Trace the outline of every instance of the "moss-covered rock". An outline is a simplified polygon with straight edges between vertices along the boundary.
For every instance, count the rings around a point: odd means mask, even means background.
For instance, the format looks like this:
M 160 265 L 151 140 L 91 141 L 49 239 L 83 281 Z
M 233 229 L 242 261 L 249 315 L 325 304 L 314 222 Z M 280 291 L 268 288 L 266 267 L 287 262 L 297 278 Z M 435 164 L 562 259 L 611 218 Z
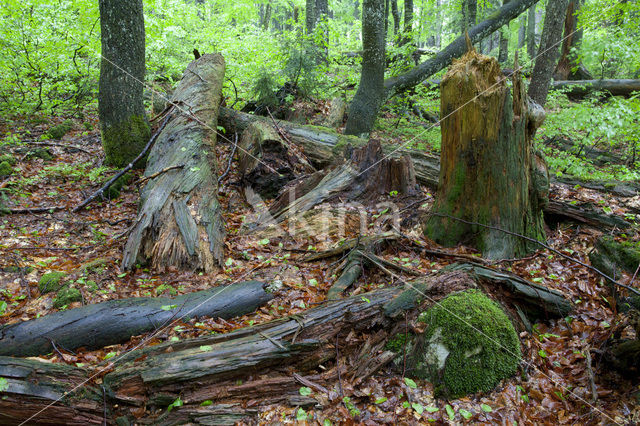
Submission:
M 640 263 L 640 243 L 636 242 L 616 242 L 612 236 L 602 236 L 595 244 L 595 250 L 588 255 L 593 266 L 610 276 L 619 275 L 621 269 L 631 274 L 633 274 Z
M 14 156 L 13 156 L 9 154 L 2 154 L 4 155 L 0 155 L 0 163 L 5 162 L 7 162 L 10 166 L 14 166 L 15 165 L 17 161 Z
M 79 290 L 73 287 L 67 285 L 59 290 L 53 304 L 54 308 L 60 308 L 75 302 L 82 300 L 82 296 Z
M 54 272 L 45 273 L 40 279 L 38 285 L 39 290 L 41 294 L 45 294 L 49 292 L 58 291 L 62 286 L 62 281 L 67 275 L 67 273 L 59 271 L 52 271 Z
M 73 122 L 70 120 L 65 120 L 64 122 L 56 126 L 52 127 L 48 130 L 47 135 L 52 139 L 60 139 L 67 133 L 71 130 L 73 126 Z
M 410 374 L 417 378 L 430 380 L 434 385 L 437 395 L 454 398 L 477 392 L 487 392 L 494 388 L 502 379 L 512 376 L 516 371 L 521 358 L 520 341 L 511 321 L 498 305 L 478 290 L 468 290 L 449 296 L 420 315 L 419 320 L 426 323 L 428 327 L 424 334 L 418 337 L 414 348 L 409 358 Z
M 50 161 L 54 158 L 52 153 L 47 149 L 43 148 L 36 148 L 38 149 L 30 150 L 27 154 L 27 158 L 40 158 L 44 160 L 45 161 Z
M 106 258 L 96 258 L 81 265 L 76 271 L 83 273 L 89 273 L 94 272 L 99 273 L 103 271 L 108 261 Z
M 0 162 L 0 176 L 8 176 L 12 174 L 13 174 L 13 169 L 8 161 L 4 161 Z

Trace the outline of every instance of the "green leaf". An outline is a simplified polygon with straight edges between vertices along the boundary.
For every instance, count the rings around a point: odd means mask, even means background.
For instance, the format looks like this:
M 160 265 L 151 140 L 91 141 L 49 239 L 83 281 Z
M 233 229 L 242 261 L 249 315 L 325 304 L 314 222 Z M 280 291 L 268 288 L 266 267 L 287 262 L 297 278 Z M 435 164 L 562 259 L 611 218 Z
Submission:
M 409 387 L 415 389 L 417 388 L 417 385 L 414 380 L 413 380 L 409 378 L 405 377 L 404 380 L 405 384 Z
M 301 387 L 299 390 L 300 395 L 305 396 L 309 396 L 312 392 L 311 388 L 307 387 Z
M 308 419 L 308 415 L 304 409 L 303 408 L 299 408 L 296 413 L 296 420 L 301 421 L 305 421 Z
M 544 349 L 540 349 L 538 353 L 540 357 L 545 358 L 547 357 L 547 354 L 545 350 Z
M 402 404 L 404 408 L 410 408 L 411 404 L 407 401 L 404 401 L 403 404 Z
M 2 377 L 0 377 L 0 392 L 4 392 L 8 390 L 9 386 L 8 380 L 6 378 Z
M 448 404 L 445 407 L 445 409 L 447 413 L 450 420 L 453 420 L 455 417 L 455 413 L 452 407 Z
M 261 240 L 257 243 L 261 245 L 266 245 L 270 243 L 270 240 L 267 238 Z
M 375 400 L 375 404 L 381 404 L 387 401 L 389 399 L 386 397 L 380 397 Z
M 172 336 L 170 339 L 171 342 L 175 342 L 180 341 L 180 338 L 176 336 Z
M 473 413 L 470 412 L 464 409 L 459 409 L 459 413 L 460 413 L 462 417 L 468 420 L 469 419 L 473 416 Z
M 232 265 L 233 264 L 233 260 L 232 258 L 228 258 L 225 262 L 225 265 L 228 267 Z
M 426 411 L 430 413 L 434 413 L 439 411 L 439 407 L 429 406 L 425 408 Z
M 126 271 L 125 273 L 122 273 L 116 276 L 119 278 L 122 278 L 126 276 L 127 275 Z
M 103 359 L 105 359 L 103 360 L 109 359 L 117 355 L 117 353 L 112 351 L 112 352 L 107 353 L 104 357 Z
M 204 352 L 207 352 L 212 350 L 212 346 L 208 345 L 203 345 L 199 347 L 200 350 Z
M 167 411 L 171 411 L 174 407 L 179 407 L 183 405 L 183 401 L 179 398 L 176 399 L 176 400 L 167 407 Z
M 167 311 L 177 308 L 178 305 L 162 305 L 161 308 L 162 310 Z
M 417 403 L 412 403 L 411 405 L 414 410 L 420 415 L 424 412 L 424 408 L 421 404 Z
M 317 286 L 318 283 L 316 279 L 310 279 L 309 282 L 310 285 L 313 286 Z
M 201 406 L 208 406 L 213 405 L 213 404 L 212 400 L 207 400 L 203 401 L 200 405 Z
M 5 301 L 0 301 L 0 315 L 3 315 L 6 311 L 8 305 L 7 304 Z
M 486 404 L 481 404 L 481 409 L 485 412 L 489 413 L 493 411 L 491 407 Z

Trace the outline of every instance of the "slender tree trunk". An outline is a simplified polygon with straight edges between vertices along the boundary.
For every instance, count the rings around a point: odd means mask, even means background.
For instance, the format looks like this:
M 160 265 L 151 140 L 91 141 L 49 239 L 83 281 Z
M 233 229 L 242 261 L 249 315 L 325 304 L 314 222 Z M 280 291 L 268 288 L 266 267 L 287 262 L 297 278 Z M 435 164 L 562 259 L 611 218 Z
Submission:
M 363 9 L 362 31 L 363 39 L 363 59 L 361 77 L 357 92 L 350 106 L 348 119 L 346 125 L 345 133 L 351 135 L 361 135 L 371 131 L 375 122 L 379 108 L 384 98 L 385 43 L 384 18 L 384 0 L 363 0 Z
M 393 32 L 394 36 L 397 36 L 399 31 L 400 23 L 400 16 L 398 8 L 398 0 L 390 0 L 391 6 L 391 12 L 393 20 Z
M 102 57 L 101 61 L 98 100 L 100 125 L 102 142 L 106 156 L 105 163 L 118 167 L 123 167 L 138 156 L 150 139 L 150 129 L 145 113 L 143 102 L 143 89 L 145 74 L 145 32 L 142 0 L 121 1 L 113 0 L 99 0 L 100 13 Z
M 443 23 L 441 18 L 442 14 L 441 8 L 442 2 L 442 0 L 436 0 L 436 21 L 437 19 L 436 25 L 435 46 L 439 48 L 441 47 L 442 41 L 442 33 Z
M 552 74 L 556 66 L 559 50 L 558 44 L 561 38 L 564 19 L 568 3 L 568 0 L 548 0 L 545 14 L 545 18 L 541 42 L 540 46 L 533 70 L 528 93 L 532 100 L 542 106 L 546 103 L 547 96 L 551 80 Z
M 326 62 L 328 56 L 329 40 L 329 32 L 328 25 L 329 13 L 328 0 L 316 0 L 316 4 L 315 8 L 316 12 L 316 25 L 322 32 L 322 44 L 321 48 L 324 53 L 324 57 L 320 59 Z
M 454 220 L 450 217 L 497 227 L 538 240 L 544 240 L 542 208 L 548 193 L 548 179 L 538 179 L 536 172 L 538 164 L 533 152 L 532 135 L 534 128 L 526 102 L 524 88 L 519 73 L 514 73 L 512 91 L 501 77 L 500 67 L 494 58 L 478 54 L 472 50 L 451 66 L 441 83 L 442 148 L 440 176 L 436 201 L 424 232 L 438 243 L 449 246 L 468 242 L 480 249 L 485 258 L 498 259 L 520 256 L 537 246 L 521 239 L 497 230 L 484 228 Z M 501 159 L 498 166 L 495 162 L 496 158 Z
M 577 53 L 572 51 L 579 47 L 582 37 L 582 29 L 578 29 L 578 21 L 577 14 L 581 5 L 580 0 L 571 0 L 568 5 L 564 25 L 564 34 L 561 51 L 561 55 L 554 73 L 554 79 L 559 80 L 580 80 L 592 78 L 579 59 Z
M 527 52 L 530 58 L 534 58 L 536 51 L 536 4 L 534 4 L 528 9 L 527 20 L 527 29 L 526 38 Z
M 306 15 L 305 17 L 306 31 L 308 35 L 312 34 L 315 28 L 316 24 L 316 0 L 306 0 Z
M 271 19 L 272 9 L 271 3 L 267 3 L 265 9 L 264 18 L 262 24 L 262 28 L 266 31 L 268 31 Z
M 507 62 L 508 58 L 509 31 L 509 23 L 500 29 L 499 34 L 499 52 L 498 59 L 499 63 L 503 64 Z M 503 0 L 503 5 L 508 3 L 511 0 Z
M 524 47 L 525 46 L 526 36 L 526 23 L 527 17 L 524 13 L 520 17 L 519 27 L 518 34 L 518 41 L 517 48 L 520 49 Z
M 477 17 L 477 0 L 463 0 L 462 5 L 462 17 L 461 34 L 464 35 L 466 31 L 467 31 L 476 25 Z

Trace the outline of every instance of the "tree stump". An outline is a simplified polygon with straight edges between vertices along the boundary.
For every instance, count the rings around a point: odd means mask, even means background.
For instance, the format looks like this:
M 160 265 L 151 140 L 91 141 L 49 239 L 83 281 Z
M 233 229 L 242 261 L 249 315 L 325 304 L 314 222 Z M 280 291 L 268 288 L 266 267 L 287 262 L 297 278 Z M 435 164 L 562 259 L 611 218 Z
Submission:
M 538 121 L 530 114 L 520 76 L 514 72 L 512 90 L 507 84 L 495 59 L 471 50 L 451 66 L 441 83 L 442 150 L 438 192 L 432 215 L 427 219 L 425 233 L 440 244 L 450 246 L 463 242 L 474 245 L 483 252 L 483 256 L 492 259 L 505 258 L 522 255 L 536 247 L 533 243 L 503 230 L 542 241 L 544 237 L 542 209 L 548 190 L 548 177 L 542 160 L 534 155 L 531 138 Z M 479 226 L 478 223 L 494 227 Z
M 183 269 L 200 269 L 207 272 L 215 270 L 222 263 L 224 228 L 217 196 L 217 179 L 215 149 L 215 134 L 225 68 L 224 59 L 218 54 L 203 56 L 189 64 L 172 98 L 172 103 L 178 105 L 180 112 L 172 110 L 173 115 L 158 138 L 149 155 L 145 176 L 152 176 L 141 192 L 141 204 L 136 221 L 125 247 L 123 262 L 125 268 L 131 268 L 139 261 L 151 260 L 152 266 L 161 269 L 172 266 Z

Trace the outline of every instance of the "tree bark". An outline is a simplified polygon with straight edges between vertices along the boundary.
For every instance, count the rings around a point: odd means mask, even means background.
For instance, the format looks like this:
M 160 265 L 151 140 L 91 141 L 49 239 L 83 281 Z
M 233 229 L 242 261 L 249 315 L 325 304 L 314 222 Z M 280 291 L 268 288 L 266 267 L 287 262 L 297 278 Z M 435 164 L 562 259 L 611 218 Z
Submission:
M 0 376 L 8 380 L 8 388 L 0 399 L 0 409 L 6 421 L 17 423 L 29 419 L 29 424 L 96 424 L 122 417 L 140 424 L 172 424 L 188 422 L 195 424 L 220 424 L 223 420 L 236 422 L 255 417 L 262 407 L 275 403 L 295 405 L 300 402 L 299 388 L 305 381 L 332 401 L 339 397 L 328 392 L 340 378 L 357 385 L 392 360 L 396 355 L 383 349 L 398 322 L 405 323 L 405 312 L 425 308 L 450 293 L 476 286 L 506 295 L 506 306 L 520 331 L 526 326 L 515 311 L 523 311 L 529 321 L 567 315 L 572 306 L 561 294 L 502 272 L 469 265 L 458 265 L 459 271 L 454 268 L 409 282 L 409 290 L 400 285 L 327 303 L 299 314 L 225 334 L 208 336 L 176 342 L 168 342 L 132 351 L 112 360 L 113 367 L 102 379 L 101 389 L 86 380 L 89 374 L 82 368 L 0 356 Z M 184 405 L 170 411 L 165 408 L 179 397 Z M 33 419 L 28 418 L 55 400 L 59 401 Z M 336 344 L 342 357 L 336 366 Z M 319 363 L 327 369 L 318 374 Z
M 528 94 L 533 101 L 544 107 L 546 100 L 553 72 L 556 66 L 559 51 L 558 44 L 562 36 L 562 27 L 568 3 L 568 0 L 549 0 L 546 7 L 545 14 L 545 18 L 540 46 L 531 77 Z
M 536 4 L 533 4 L 529 9 L 527 15 L 527 31 L 526 38 L 527 52 L 530 59 L 534 58 L 536 51 Z
M 395 36 L 397 36 L 399 31 L 400 25 L 400 16 L 398 8 L 398 0 L 390 0 L 391 4 L 391 13 L 393 20 L 394 37 Z
M 43 355 L 53 351 L 55 347 L 71 351 L 84 347 L 91 350 L 128 341 L 133 336 L 156 330 L 178 318 L 217 317 L 226 319 L 251 313 L 274 297 L 265 291 L 266 283 L 255 281 L 248 281 L 220 288 L 215 288 L 171 298 L 164 297 L 148 298 L 134 298 L 115 300 L 58 312 L 36 319 L 13 324 L 0 328 L 0 355 L 15 356 L 21 357 Z
M 640 80 L 626 79 L 605 79 L 603 80 L 583 80 L 561 81 L 556 81 L 551 85 L 551 89 L 555 90 L 566 89 L 570 89 L 566 92 L 569 97 L 581 98 L 592 92 L 597 91 L 607 92 L 613 96 L 630 96 L 635 92 L 640 92 Z
M 316 0 L 306 0 L 305 17 L 306 31 L 308 35 L 313 34 L 316 24 L 317 19 L 316 8 Z
M 385 92 L 384 97 L 388 99 L 395 95 L 413 87 L 419 84 L 432 75 L 436 73 L 450 64 L 452 60 L 463 55 L 466 51 L 466 42 L 464 36 L 461 36 L 436 55 L 405 73 L 395 77 L 388 78 L 384 83 Z M 539 0 L 514 0 L 503 6 L 486 20 L 479 24 L 469 30 L 469 36 L 473 44 L 476 43 L 489 35 L 516 17 Z
M 477 0 L 462 0 L 462 18 L 461 33 L 464 37 L 464 34 L 476 25 L 477 19 Z
M 507 86 L 496 60 L 471 50 L 451 66 L 441 83 L 441 114 L 442 146 L 440 175 L 436 200 L 425 226 L 425 233 L 438 243 L 448 246 L 469 242 L 481 250 L 485 258 L 500 259 L 522 256 L 538 246 L 520 238 L 492 229 L 474 226 L 451 219 L 452 217 L 493 226 L 544 242 L 544 234 L 542 210 L 544 201 L 548 199 L 548 175 L 539 178 L 536 169 L 540 168 L 534 155 L 532 137 L 535 127 L 531 122 L 522 82 L 518 72 L 513 74 L 513 94 Z M 495 167 L 496 158 L 501 159 L 501 166 Z
M 217 53 L 203 56 L 189 65 L 172 98 L 173 103 L 187 110 L 183 113 L 168 112 L 174 114 L 154 145 L 149 156 L 145 176 L 150 176 L 169 167 L 182 165 L 182 168 L 163 173 L 147 183 L 141 192 L 141 205 L 136 222 L 130 233 L 124 252 L 123 261 L 124 268 L 131 269 L 137 262 L 150 260 L 154 268 L 162 269 L 169 266 L 208 271 L 214 271 L 222 264 L 224 227 L 217 195 L 217 184 L 215 146 L 217 119 L 225 68 L 224 59 Z
M 347 135 L 357 135 L 368 134 L 372 129 L 384 96 L 385 45 L 384 18 L 384 4 L 382 0 L 363 0 L 362 34 L 363 38 L 363 58 L 360 82 L 355 96 L 350 106 L 345 131 Z
M 508 58 L 509 33 L 509 24 L 503 26 L 499 31 L 499 52 L 498 59 L 499 63 L 504 64 L 507 62 Z M 503 0 L 503 5 L 509 3 L 510 0 Z
M 577 54 L 574 50 L 578 49 L 582 38 L 582 29 L 578 29 L 578 19 L 577 14 L 581 5 L 580 0 L 570 0 L 568 4 L 564 25 L 564 35 L 562 45 L 560 58 L 554 73 L 554 80 L 580 80 L 591 79 L 592 77 L 581 62 Z
M 124 167 L 140 153 L 150 138 L 150 129 L 145 113 L 143 102 L 143 90 L 145 74 L 145 32 L 142 0 L 134 0 L 123 2 L 115 0 L 99 0 L 102 56 L 101 58 L 98 103 L 102 144 L 106 155 L 105 163 L 117 167 Z
M 527 17 L 524 13 L 520 15 L 520 19 L 518 33 L 518 41 L 517 48 L 520 49 L 524 47 L 525 46 L 526 38 L 526 23 Z

